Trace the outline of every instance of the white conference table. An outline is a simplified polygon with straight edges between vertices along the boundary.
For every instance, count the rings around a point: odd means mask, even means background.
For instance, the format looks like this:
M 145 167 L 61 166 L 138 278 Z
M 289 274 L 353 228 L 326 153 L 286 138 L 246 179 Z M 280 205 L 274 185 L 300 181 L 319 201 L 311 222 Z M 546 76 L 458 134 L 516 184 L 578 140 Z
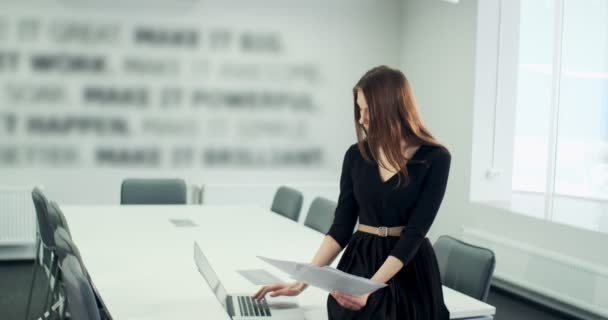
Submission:
M 243 293 L 252 294 L 259 288 L 235 271 L 246 269 L 265 269 L 286 282 L 291 280 L 278 270 L 258 259 L 256 255 L 288 260 L 307 262 L 312 258 L 323 238 L 322 234 L 262 208 L 253 206 L 131 206 L 63 206 L 62 210 L 66 216 L 74 240 L 81 252 L 85 264 L 96 286 L 115 320 L 164 319 L 230 319 L 198 271 L 193 260 L 194 240 L 198 243 L 229 293 Z M 443 286 L 444 298 L 452 319 L 492 319 L 496 308 Z M 327 293 L 314 287 L 310 287 L 295 299 L 305 311 L 307 319 L 327 319 L 326 308 Z M 177 227 L 169 219 L 186 219 L 196 223 L 194 227 Z

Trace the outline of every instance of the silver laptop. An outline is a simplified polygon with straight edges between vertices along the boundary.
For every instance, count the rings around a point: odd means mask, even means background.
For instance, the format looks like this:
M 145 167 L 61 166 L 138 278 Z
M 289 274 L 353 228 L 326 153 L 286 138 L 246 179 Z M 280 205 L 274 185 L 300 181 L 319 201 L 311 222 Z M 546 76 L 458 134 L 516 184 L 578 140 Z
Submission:
M 234 320 L 247 319 L 304 319 L 304 312 L 294 303 L 274 301 L 268 302 L 265 298 L 260 301 L 253 299 L 251 295 L 244 295 L 228 294 L 221 282 L 197 243 L 195 241 L 194 246 L 194 259 L 198 269 L 217 298 L 230 317 Z

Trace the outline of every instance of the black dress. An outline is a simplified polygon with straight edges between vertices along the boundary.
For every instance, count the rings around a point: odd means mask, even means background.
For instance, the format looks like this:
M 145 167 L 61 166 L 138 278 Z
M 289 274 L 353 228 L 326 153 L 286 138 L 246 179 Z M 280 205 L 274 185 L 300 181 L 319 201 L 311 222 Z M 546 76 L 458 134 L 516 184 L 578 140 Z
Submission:
M 387 283 L 388 287 L 375 291 L 368 299 L 366 306 L 358 312 L 343 308 L 330 294 L 327 303 L 329 319 L 380 319 L 433 320 L 449 320 L 449 313 L 444 303 L 440 275 L 434 251 L 426 235 L 433 222 L 439 208 L 445 192 L 451 160 L 451 156 L 448 150 L 440 146 L 422 145 L 407 163 L 409 182 L 404 188 L 404 176 L 401 177 L 401 186 L 396 188 L 399 178 L 396 174 L 383 183 L 377 165 L 364 161 L 356 143 L 345 154 L 340 183 L 340 194 L 333 224 L 327 234 L 333 237 L 345 250 L 337 268 L 348 273 L 368 278 L 372 277 L 390 255 L 402 261 L 405 266 Z M 358 231 L 352 234 L 358 217 L 360 224 L 375 226 L 406 226 L 400 237 L 383 237 Z

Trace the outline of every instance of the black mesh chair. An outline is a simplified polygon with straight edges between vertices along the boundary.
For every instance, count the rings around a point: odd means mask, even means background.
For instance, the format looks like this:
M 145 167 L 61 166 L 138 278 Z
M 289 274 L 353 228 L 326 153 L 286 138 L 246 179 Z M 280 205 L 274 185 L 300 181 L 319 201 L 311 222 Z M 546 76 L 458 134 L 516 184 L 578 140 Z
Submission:
M 288 218 L 297 222 L 299 218 L 303 200 L 303 196 L 301 192 L 297 190 L 284 186 L 279 187 L 274 196 L 271 208 L 271 212 L 272 211 Z
M 62 259 L 60 267 L 61 278 L 61 284 L 65 294 L 64 309 L 69 315 L 71 319 L 86 320 L 102 320 L 92 288 L 80 265 L 78 259 L 72 255 L 67 255 Z
M 312 202 L 307 214 L 304 224 L 307 226 L 324 234 L 328 232 L 330 228 L 334 218 L 337 203 L 328 199 L 321 197 L 316 197 Z
M 26 306 L 26 319 L 28 319 L 32 300 L 34 292 L 34 286 L 37 274 L 37 270 L 39 265 L 43 267 L 47 273 L 49 280 L 48 286 L 45 289 L 45 299 L 43 308 L 47 308 L 49 301 L 50 287 L 54 285 L 54 280 L 52 276 L 58 265 L 55 253 L 55 245 L 53 233 L 55 223 L 49 214 L 48 207 L 48 201 L 46 197 L 40 189 L 34 188 L 31 193 L 35 209 L 37 221 L 38 231 L 36 242 L 36 254 L 32 274 L 32 278 Z
M 482 301 L 486 301 L 496 263 L 495 256 L 491 250 L 469 244 L 449 236 L 443 235 L 435 242 L 434 247 L 441 275 L 442 284 L 448 287 Z
M 187 204 L 187 186 L 183 179 L 127 179 L 122 182 L 121 191 L 121 204 L 126 205 L 149 204 Z
M 59 228 L 64 229 L 71 237 L 71 234 L 67 220 L 65 216 L 57 203 L 51 200 L 48 206 L 48 210 L 52 225 L 54 231 Z
M 73 241 L 69 233 L 64 228 L 59 228 L 54 232 L 54 237 L 56 245 L 56 253 L 60 261 L 69 256 L 73 256 L 77 259 L 79 266 L 88 282 L 93 292 L 99 314 L 102 320 L 111 320 L 112 318 L 107 308 L 93 282 L 86 268 L 79 250 L 75 243 Z M 64 296 L 65 288 L 61 288 L 64 289 L 54 292 L 56 298 Z M 57 276 L 57 277 L 62 284 L 63 275 L 60 271 Z

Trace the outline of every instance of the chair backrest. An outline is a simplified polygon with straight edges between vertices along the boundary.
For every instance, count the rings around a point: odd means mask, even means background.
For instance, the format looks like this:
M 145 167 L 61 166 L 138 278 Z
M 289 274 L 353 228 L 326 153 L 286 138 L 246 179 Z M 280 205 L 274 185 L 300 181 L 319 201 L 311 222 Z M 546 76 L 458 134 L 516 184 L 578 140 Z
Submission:
M 328 232 L 330 228 L 334 218 L 337 203 L 331 200 L 321 197 L 316 197 L 312 202 L 308 211 L 305 221 L 305 225 L 324 234 Z
M 45 247 L 50 248 L 54 248 L 54 225 L 49 215 L 48 210 L 48 200 L 39 188 L 34 188 L 31 193 L 33 202 L 35 207 L 37 222 L 41 240 Z
M 302 205 L 303 200 L 303 196 L 301 192 L 297 190 L 284 186 L 280 186 L 276 192 L 272 203 L 271 210 L 272 211 L 288 218 L 295 221 L 298 221 Z
M 96 299 L 90 284 L 82 269 L 78 260 L 74 255 L 68 255 L 61 261 L 61 279 L 65 292 L 67 300 L 67 310 L 69 310 L 72 319 L 87 320 L 100 320 L 101 318 Z
M 69 233 L 64 228 L 59 228 L 55 231 L 54 235 L 56 246 L 56 253 L 61 260 L 69 256 L 73 256 L 77 259 L 79 266 L 85 277 L 88 280 L 94 295 L 98 309 L 102 319 L 110 320 L 112 318 L 104 302 L 94 284 L 86 268 L 79 250 L 75 243 L 73 241 Z
M 80 264 L 83 271 L 86 275 L 86 271 L 83 265 L 81 256 L 79 250 L 73 241 L 70 234 L 63 228 L 60 227 L 55 230 L 54 235 L 54 239 L 56 246 L 56 253 L 61 260 L 67 256 L 71 255 L 76 257 Z
M 492 277 L 496 264 L 495 255 L 491 250 L 469 244 L 449 236 L 442 236 L 434 243 L 434 249 L 437 259 L 441 275 L 443 285 L 482 301 L 486 301 Z
M 71 237 L 71 233 L 68 225 L 67 220 L 64 215 L 57 203 L 53 201 L 51 201 L 48 205 L 48 211 L 51 222 L 54 231 L 58 228 L 64 229 Z
M 181 179 L 127 179 L 122 182 L 121 191 L 121 204 L 187 204 L 187 187 L 185 181 Z

